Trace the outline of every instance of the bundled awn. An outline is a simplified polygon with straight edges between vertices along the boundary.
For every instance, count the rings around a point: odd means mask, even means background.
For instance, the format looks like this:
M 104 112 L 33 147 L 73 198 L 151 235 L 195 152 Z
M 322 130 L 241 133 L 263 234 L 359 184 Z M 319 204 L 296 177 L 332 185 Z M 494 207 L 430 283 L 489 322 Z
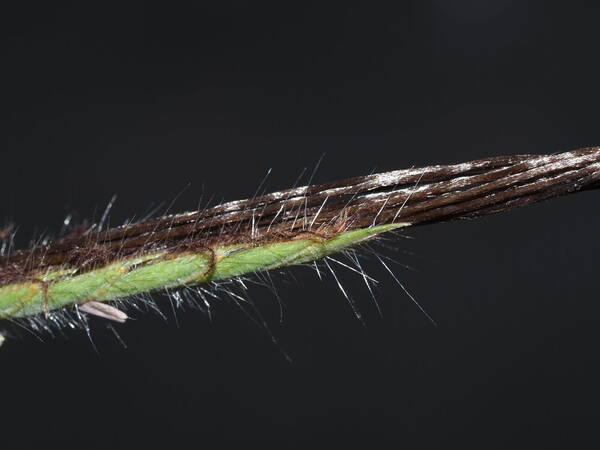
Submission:
M 535 203 L 549 198 L 600 187 L 600 146 L 552 155 L 522 155 L 490 158 L 453 165 L 438 165 L 363 176 L 325 184 L 300 187 L 224 204 L 200 211 L 164 216 L 104 230 L 94 226 L 30 249 L 14 251 L 10 244 L 12 233 L 8 227 L 0 234 L 0 319 L 11 321 L 23 318 L 48 317 L 56 311 L 74 310 L 78 314 L 90 314 L 121 322 L 127 320 L 127 314 L 108 303 L 159 290 L 171 290 L 234 278 L 247 274 L 315 261 L 378 237 L 383 233 L 400 228 L 457 219 L 473 218 Z

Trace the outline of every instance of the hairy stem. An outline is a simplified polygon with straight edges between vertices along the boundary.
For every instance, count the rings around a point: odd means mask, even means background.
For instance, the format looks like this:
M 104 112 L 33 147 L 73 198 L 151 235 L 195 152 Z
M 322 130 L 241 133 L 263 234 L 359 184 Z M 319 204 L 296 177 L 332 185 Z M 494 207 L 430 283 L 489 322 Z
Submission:
M 525 155 L 489 158 L 455 165 L 441 165 L 403 170 L 348 179 L 325 184 L 295 188 L 245 200 L 231 202 L 200 211 L 160 217 L 105 230 L 92 226 L 44 245 L 0 255 L 0 318 L 8 319 L 32 316 L 62 308 L 94 302 L 104 302 L 160 289 L 181 287 L 231 278 L 248 273 L 309 262 L 359 244 L 394 229 L 456 219 L 471 218 L 524 206 L 550 198 L 600 186 L 600 147 L 596 147 L 552 155 Z

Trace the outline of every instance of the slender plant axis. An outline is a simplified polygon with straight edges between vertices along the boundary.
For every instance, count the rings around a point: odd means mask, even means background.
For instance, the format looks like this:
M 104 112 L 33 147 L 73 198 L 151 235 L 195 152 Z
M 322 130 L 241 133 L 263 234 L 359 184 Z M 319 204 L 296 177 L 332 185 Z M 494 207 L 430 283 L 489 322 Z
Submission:
M 355 246 L 395 229 L 457 219 L 472 218 L 528 205 L 554 197 L 600 187 L 600 146 L 551 155 L 525 155 L 494 157 L 458 164 L 414 168 L 358 177 L 325 184 L 294 188 L 244 200 L 231 202 L 200 211 L 164 216 L 107 229 L 91 226 L 48 243 L 24 250 L 8 251 L 5 244 L 0 255 L 0 318 L 9 320 L 50 314 L 55 310 L 69 308 L 123 322 L 128 316 L 106 302 L 160 290 L 175 289 L 313 261 Z M 11 231 L 0 232 L 0 242 L 10 239 Z

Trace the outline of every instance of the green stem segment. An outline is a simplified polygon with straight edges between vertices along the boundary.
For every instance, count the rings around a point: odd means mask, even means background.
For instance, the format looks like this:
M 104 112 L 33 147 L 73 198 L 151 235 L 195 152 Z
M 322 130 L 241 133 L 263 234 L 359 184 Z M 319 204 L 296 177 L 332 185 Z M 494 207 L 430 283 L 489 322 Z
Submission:
M 238 276 L 266 270 L 300 264 L 319 259 L 357 245 L 388 231 L 409 225 L 408 223 L 397 223 L 347 231 L 330 238 L 323 238 L 306 234 L 293 238 L 270 243 L 251 243 L 232 244 L 194 251 L 187 250 L 182 252 L 158 251 L 119 260 L 83 273 L 78 273 L 77 268 L 51 268 L 26 280 L 0 286 L 0 318 L 9 319 L 36 315 L 48 311 L 93 301 L 103 302 L 167 288 L 175 288 L 228 279 Z

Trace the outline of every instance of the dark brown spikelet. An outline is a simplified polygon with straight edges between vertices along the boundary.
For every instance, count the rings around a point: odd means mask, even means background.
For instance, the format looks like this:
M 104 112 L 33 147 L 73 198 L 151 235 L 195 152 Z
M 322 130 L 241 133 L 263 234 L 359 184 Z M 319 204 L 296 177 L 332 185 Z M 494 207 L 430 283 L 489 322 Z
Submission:
M 528 205 L 550 198 L 600 186 L 600 146 L 551 155 L 523 155 L 488 158 L 460 164 L 415 168 L 352 178 L 324 184 L 294 188 L 250 199 L 231 202 L 200 211 L 159 217 L 124 226 L 98 231 L 91 227 L 45 245 L 0 256 L 0 285 L 19 279 L 26 279 L 36 272 L 52 266 L 75 267 L 80 271 L 90 270 L 125 256 L 147 253 L 156 249 L 211 248 L 216 244 L 225 245 L 229 242 L 271 242 L 308 232 L 328 236 L 344 231 L 391 223 L 404 222 L 413 226 L 456 219 L 472 218 Z M 9 228 L 0 235 L 11 234 Z

